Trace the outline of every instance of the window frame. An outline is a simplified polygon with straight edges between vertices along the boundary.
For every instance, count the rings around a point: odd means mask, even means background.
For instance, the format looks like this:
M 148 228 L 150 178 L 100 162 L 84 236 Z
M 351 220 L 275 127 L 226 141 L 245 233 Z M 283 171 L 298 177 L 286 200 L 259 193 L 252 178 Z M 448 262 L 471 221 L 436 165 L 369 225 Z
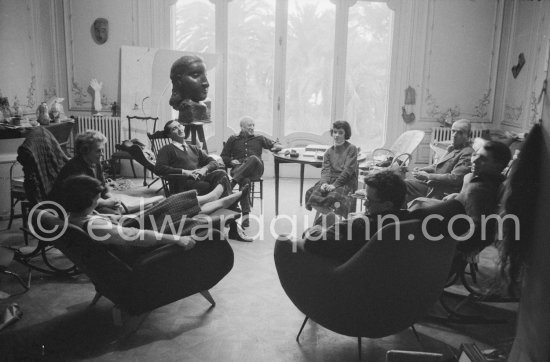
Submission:
M 273 134 L 267 136 L 280 139 L 283 143 L 293 147 L 313 143 L 330 143 L 331 139 L 329 134 L 330 124 L 339 119 L 344 119 L 347 55 L 349 8 L 359 1 L 385 2 L 394 13 L 392 44 L 392 54 L 389 65 L 390 71 L 390 83 L 384 129 L 386 130 L 384 137 L 386 140 L 389 126 L 392 93 L 394 78 L 392 74 L 395 64 L 394 47 L 396 22 L 395 18 L 397 12 L 392 0 L 331 0 L 335 5 L 334 52 L 333 65 L 330 121 L 325 125 L 326 131 L 319 135 L 307 132 L 292 133 L 285 135 L 285 95 L 286 59 L 288 24 L 288 0 L 276 0 L 275 19 L 274 83 L 272 112 L 273 116 Z M 214 73 L 216 83 L 214 109 L 217 120 L 214 125 L 214 135 L 209 143 L 220 144 L 228 137 L 238 131 L 228 127 L 227 96 L 228 62 L 229 2 L 238 0 L 209 0 L 215 7 L 215 49 L 218 56 L 218 62 Z M 174 11 L 176 0 L 171 1 L 170 43 L 174 49 Z

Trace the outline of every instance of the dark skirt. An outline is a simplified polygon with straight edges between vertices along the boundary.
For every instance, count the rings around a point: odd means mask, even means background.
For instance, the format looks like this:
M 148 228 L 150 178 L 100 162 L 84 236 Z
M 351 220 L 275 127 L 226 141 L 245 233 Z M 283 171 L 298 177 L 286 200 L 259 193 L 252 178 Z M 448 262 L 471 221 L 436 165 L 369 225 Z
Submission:
M 333 212 L 346 218 L 349 212 L 355 211 L 355 199 L 350 196 L 349 195 L 355 191 L 350 185 L 346 185 L 336 188 L 330 192 L 323 191 L 320 189 L 321 185 L 321 181 L 318 181 L 313 187 L 307 190 L 305 198 L 306 202 L 306 209 L 310 210 L 315 209 L 321 213 L 325 214 L 331 212 Z

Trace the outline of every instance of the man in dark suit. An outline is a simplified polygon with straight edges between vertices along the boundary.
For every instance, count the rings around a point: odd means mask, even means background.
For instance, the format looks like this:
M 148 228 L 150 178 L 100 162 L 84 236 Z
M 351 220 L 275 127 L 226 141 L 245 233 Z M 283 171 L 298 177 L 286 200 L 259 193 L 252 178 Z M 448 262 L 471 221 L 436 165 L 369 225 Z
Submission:
M 474 151 L 469 141 L 471 128 L 470 121 L 462 119 L 454 122 L 452 126 L 452 145 L 447 149 L 447 153 L 439 160 L 435 163 L 429 166 L 421 168 L 415 168 L 412 174 L 414 178 L 405 180 L 407 191 L 406 201 L 408 202 L 418 197 L 427 197 L 441 199 L 446 195 L 460 191 L 464 176 L 470 172 L 471 162 L 471 157 Z

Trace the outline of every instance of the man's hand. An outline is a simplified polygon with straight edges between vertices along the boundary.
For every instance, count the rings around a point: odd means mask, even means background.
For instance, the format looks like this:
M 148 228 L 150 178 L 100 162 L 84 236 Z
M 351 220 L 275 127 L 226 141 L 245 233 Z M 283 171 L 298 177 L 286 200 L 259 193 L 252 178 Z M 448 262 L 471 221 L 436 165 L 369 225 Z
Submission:
M 334 185 L 330 185 L 330 184 L 325 183 L 323 184 L 322 184 L 320 188 L 321 188 L 322 191 L 330 192 L 334 190 L 336 187 Z
M 186 250 L 188 250 L 192 248 L 196 245 L 196 241 L 190 236 L 181 236 L 176 242 L 177 245 L 182 247 Z
M 241 164 L 240 161 L 235 159 L 236 160 L 231 160 L 231 165 L 234 166 L 232 167 L 237 166 Z
M 193 175 L 193 171 L 189 171 L 189 170 L 182 169 L 182 175 L 188 177 L 194 177 Z
M 193 170 L 192 175 L 195 179 L 199 179 L 203 178 L 206 174 L 207 170 L 203 168 L 199 168 L 201 169 L 197 169 Z
M 448 195 L 443 198 L 442 201 L 446 201 L 454 199 L 460 194 L 457 193 L 452 193 Z
M 417 180 L 424 181 L 428 181 L 429 179 L 429 175 L 427 172 L 423 171 L 413 171 L 413 178 L 414 176 Z

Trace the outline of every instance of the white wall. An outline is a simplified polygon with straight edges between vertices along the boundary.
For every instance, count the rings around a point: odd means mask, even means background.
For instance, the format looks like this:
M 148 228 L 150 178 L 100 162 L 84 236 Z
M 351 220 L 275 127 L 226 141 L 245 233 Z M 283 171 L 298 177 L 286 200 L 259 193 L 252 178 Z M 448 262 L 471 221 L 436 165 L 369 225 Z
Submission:
M 500 37 L 504 30 L 513 31 L 509 23 L 524 17 L 514 15 L 513 1 L 507 0 L 462 1 L 450 0 L 390 0 L 389 5 L 395 12 L 395 24 L 392 50 L 393 54 L 388 115 L 387 144 L 391 144 L 399 134 L 408 129 L 431 130 L 449 108 L 458 112 L 457 117 L 468 117 L 483 127 L 489 128 L 500 124 L 505 107 L 519 107 L 515 99 L 525 98 L 528 90 L 516 95 L 494 89 L 498 83 L 511 87 L 515 83 L 505 77 L 508 67 L 508 42 Z M 103 92 L 105 105 L 120 100 L 120 47 L 124 45 L 147 46 L 166 49 L 170 44 L 170 6 L 176 0 L 25 0 L 0 0 L 1 15 L 0 34 L 3 44 L 10 44 L 13 51 L 0 58 L 0 90 L 12 100 L 16 94 L 20 100 L 25 100 L 34 75 L 35 79 L 34 102 L 27 110 L 34 111 L 37 102 L 42 100 L 45 89 L 65 98 L 66 113 L 75 115 L 90 114 L 92 98 L 88 85 L 92 77 L 104 83 Z M 401 119 L 401 107 L 404 102 L 404 90 L 411 85 L 416 91 L 416 104 L 412 108 L 417 120 L 407 125 Z M 93 22 L 98 16 L 109 19 L 109 41 L 102 45 L 93 43 L 90 30 Z M 415 162 L 424 163 L 429 160 L 428 134 L 418 152 Z M 526 65 L 519 77 L 527 77 L 537 66 Z M 272 169 L 268 155 L 266 168 L 268 177 Z M 317 177 L 319 170 L 308 170 L 308 176 Z M 209 149 L 220 149 L 221 145 L 209 145 Z M 516 128 L 524 127 L 523 120 Z M 534 57 L 527 55 L 528 63 Z M 298 174 L 290 170 L 287 175 Z M 537 1 L 531 6 L 541 6 Z M 540 16 L 535 9 L 532 14 Z M 517 40 L 518 47 L 524 43 Z

